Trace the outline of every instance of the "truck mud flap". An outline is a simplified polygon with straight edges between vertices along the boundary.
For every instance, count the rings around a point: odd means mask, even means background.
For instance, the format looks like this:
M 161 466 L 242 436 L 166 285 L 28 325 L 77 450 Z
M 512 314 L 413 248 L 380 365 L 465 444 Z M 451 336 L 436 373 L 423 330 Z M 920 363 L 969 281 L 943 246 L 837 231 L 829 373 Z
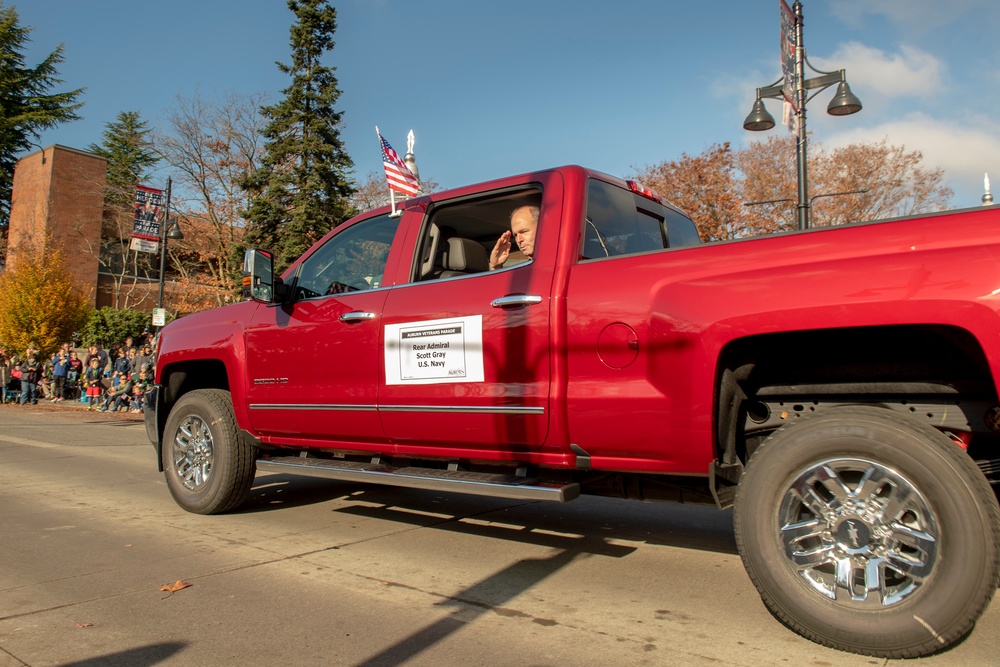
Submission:
M 540 500 L 560 502 L 568 502 L 580 496 L 580 485 L 575 483 L 550 483 L 523 476 L 411 467 L 393 467 L 375 460 L 369 463 L 305 457 L 286 456 L 257 459 L 256 465 L 258 472 L 280 473 L 377 484 L 524 500 Z

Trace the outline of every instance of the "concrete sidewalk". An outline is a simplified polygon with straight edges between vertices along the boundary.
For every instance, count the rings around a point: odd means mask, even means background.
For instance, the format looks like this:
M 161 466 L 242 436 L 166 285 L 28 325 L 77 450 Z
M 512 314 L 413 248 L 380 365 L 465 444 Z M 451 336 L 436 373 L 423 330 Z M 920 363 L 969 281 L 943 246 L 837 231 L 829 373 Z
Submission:
M 0 403 L 0 409 L 17 410 L 27 410 L 38 412 L 87 413 L 116 421 L 134 421 L 139 422 L 143 421 L 143 414 L 120 411 L 116 413 L 108 412 L 101 412 L 95 409 L 88 412 L 88 403 L 82 402 L 78 399 L 68 399 L 54 403 L 49 399 L 39 398 L 37 404 L 21 405 L 16 401 Z M 103 404 L 103 398 L 95 405 L 98 407 Z

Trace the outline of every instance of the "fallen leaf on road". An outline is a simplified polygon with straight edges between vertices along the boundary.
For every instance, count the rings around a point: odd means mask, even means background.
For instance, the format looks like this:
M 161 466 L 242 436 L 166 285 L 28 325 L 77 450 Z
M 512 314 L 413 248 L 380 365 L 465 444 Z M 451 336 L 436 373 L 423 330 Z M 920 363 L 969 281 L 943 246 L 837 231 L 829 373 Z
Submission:
M 173 593 L 191 586 L 191 584 L 178 579 L 174 584 L 166 584 L 160 587 L 160 591 L 165 591 Z

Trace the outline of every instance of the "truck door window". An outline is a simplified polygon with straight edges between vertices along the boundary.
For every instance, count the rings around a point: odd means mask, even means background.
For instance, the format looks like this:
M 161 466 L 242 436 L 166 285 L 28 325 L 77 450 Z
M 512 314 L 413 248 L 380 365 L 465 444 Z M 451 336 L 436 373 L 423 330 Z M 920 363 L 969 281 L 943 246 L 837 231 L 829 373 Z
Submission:
M 356 223 L 335 235 L 302 262 L 297 272 L 294 285 L 294 294 L 296 300 L 377 288 L 381 286 L 382 279 L 398 220 L 383 215 Z
M 666 214 L 674 214 L 672 210 L 615 185 L 591 178 L 588 189 L 588 204 L 580 258 L 585 260 L 624 255 L 663 249 L 669 247 L 667 231 L 664 221 Z
M 499 238 L 511 229 L 510 221 L 513 211 L 525 206 L 540 207 L 541 193 L 537 186 L 527 190 L 453 203 L 441 203 L 431 210 L 425 222 L 413 267 L 413 280 L 432 280 L 473 275 L 489 271 L 490 255 Z M 513 239 L 510 254 L 503 268 L 508 268 L 531 260 L 520 251 Z

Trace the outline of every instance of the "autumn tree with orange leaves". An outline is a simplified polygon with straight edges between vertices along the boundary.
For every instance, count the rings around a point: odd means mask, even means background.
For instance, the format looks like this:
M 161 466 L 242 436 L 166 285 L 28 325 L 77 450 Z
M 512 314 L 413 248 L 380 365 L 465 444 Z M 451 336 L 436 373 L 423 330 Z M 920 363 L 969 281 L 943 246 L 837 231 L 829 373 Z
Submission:
M 705 241 L 732 239 L 796 229 L 797 179 L 795 137 L 768 137 L 736 151 L 728 143 L 711 146 L 695 157 L 684 153 L 679 159 L 644 167 L 633 176 L 691 215 Z M 830 150 L 812 141 L 809 147 L 809 192 L 811 200 L 811 225 L 818 227 L 937 211 L 947 207 L 953 194 L 943 183 L 943 170 L 924 167 L 922 153 L 882 142 L 858 143 Z
M 21 245 L 16 262 L 11 262 L 0 276 L 0 345 L 23 353 L 30 342 L 35 344 L 42 358 L 46 358 L 59 348 L 62 343 L 71 341 L 75 333 L 82 328 L 91 312 L 89 294 L 76 282 L 67 268 L 67 257 L 61 249 L 46 241 L 31 248 Z

